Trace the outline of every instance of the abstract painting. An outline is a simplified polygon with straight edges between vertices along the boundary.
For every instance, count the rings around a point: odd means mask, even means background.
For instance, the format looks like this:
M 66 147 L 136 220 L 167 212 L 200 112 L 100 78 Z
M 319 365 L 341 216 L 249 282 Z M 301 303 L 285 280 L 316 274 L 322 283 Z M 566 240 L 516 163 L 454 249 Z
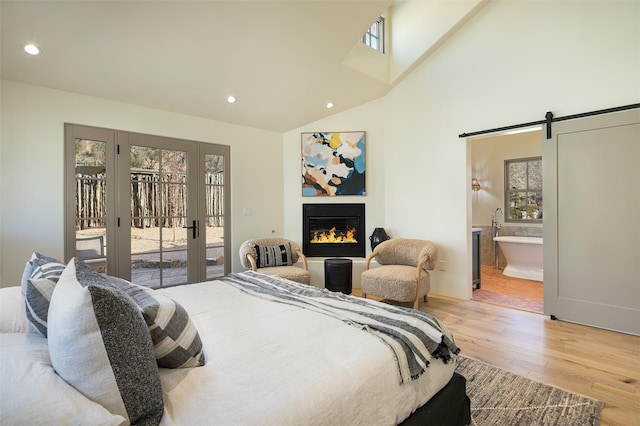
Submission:
M 352 132 L 324 132 L 302 133 L 302 196 L 311 196 L 365 195 L 365 131 L 354 131 Z

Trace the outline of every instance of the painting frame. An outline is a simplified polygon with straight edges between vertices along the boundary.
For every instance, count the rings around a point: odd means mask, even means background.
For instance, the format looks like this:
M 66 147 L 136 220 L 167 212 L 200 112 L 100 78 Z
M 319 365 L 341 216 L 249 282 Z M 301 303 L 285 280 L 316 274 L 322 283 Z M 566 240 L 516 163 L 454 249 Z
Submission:
M 366 196 L 366 164 L 365 157 L 366 131 L 342 131 L 340 132 L 301 132 L 302 176 L 302 197 L 323 196 Z

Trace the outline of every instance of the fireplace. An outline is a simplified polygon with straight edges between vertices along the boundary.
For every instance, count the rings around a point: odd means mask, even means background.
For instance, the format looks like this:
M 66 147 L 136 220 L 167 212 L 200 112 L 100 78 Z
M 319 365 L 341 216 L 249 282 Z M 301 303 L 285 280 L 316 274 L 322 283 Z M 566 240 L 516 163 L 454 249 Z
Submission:
M 302 244 L 303 253 L 309 257 L 365 257 L 365 204 L 303 204 L 303 229 Z

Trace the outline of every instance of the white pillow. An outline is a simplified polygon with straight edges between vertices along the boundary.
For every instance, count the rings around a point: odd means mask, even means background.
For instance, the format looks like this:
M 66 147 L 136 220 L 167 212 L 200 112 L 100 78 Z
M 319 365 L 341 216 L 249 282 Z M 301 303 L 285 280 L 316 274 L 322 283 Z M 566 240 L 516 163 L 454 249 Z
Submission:
M 136 304 L 125 293 L 109 284 L 108 280 L 79 260 L 72 259 L 64 270 L 53 292 L 48 314 L 48 339 L 51 364 L 60 376 L 88 398 L 99 403 L 113 413 L 123 416 L 132 424 L 155 425 L 159 423 L 164 409 L 161 384 L 149 330 Z
M 5 333 L 0 335 L 0 425 L 73 425 L 118 425 L 125 422 L 125 418 L 113 414 L 100 405 L 88 399 L 57 375 L 50 363 L 46 338 L 36 333 Z
M 26 333 L 32 331 L 31 327 L 26 315 L 24 299 L 22 294 L 21 287 L 15 286 L 0 289 L 0 333 Z

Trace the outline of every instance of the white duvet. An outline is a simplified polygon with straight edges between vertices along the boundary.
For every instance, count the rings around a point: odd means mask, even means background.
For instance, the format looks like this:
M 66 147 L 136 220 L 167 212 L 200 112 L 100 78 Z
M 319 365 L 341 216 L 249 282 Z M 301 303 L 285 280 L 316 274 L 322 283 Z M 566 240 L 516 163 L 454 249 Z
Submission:
M 432 359 L 426 373 L 415 380 L 400 385 L 392 350 L 374 336 L 335 319 L 285 304 L 275 303 L 248 295 L 221 281 L 208 282 L 159 290 L 176 300 L 186 308 L 198 329 L 205 347 L 208 361 L 205 366 L 192 369 L 159 369 L 164 392 L 165 411 L 161 425 L 355 425 L 398 424 L 428 400 L 450 380 L 456 363 Z
M 392 350 L 375 336 L 332 318 L 286 304 L 272 302 L 251 296 L 220 280 L 160 290 L 180 303 L 187 309 L 198 329 L 205 347 L 208 361 L 205 366 L 189 369 L 160 369 L 165 408 L 161 425 L 375 425 L 398 424 L 428 400 L 450 380 L 456 363 L 432 359 L 426 373 L 415 380 L 399 384 L 397 367 Z M 39 424 L 118 425 L 125 421 L 81 394 L 57 376 L 50 363 L 46 338 L 31 329 L 26 318 L 20 287 L 0 289 L 0 424 Z

